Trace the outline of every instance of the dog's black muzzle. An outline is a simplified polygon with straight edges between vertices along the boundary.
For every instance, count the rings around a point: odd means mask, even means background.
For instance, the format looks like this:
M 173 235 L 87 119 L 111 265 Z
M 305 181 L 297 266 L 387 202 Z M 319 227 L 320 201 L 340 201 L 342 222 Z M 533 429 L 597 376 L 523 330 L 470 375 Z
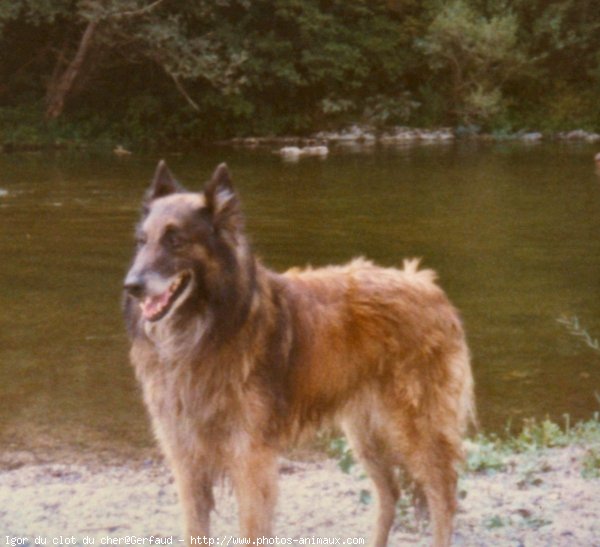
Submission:
M 145 290 L 145 283 L 142 276 L 130 272 L 125 278 L 123 287 L 126 293 L 133 297 L 140 299 L 144 294 Z

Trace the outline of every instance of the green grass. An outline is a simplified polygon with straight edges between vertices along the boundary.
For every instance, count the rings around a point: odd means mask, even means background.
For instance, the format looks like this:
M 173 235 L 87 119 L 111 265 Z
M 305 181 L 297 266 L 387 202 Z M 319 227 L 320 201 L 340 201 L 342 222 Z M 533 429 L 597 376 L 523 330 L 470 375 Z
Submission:
M 590 447 L 589 451 L 600 454 L 600 418 L 597 412 L 592 419 L 571 426 L 569 416 L 565 414 L 565 423 L 561 425 L 548 419 L 540 421 L 533 419 L 525 420 L 522 429 L 516 434 L 507 433 L 504 437 L 493 434 L 481 434 L 475 437 L 469 444 L 465 468 L 467 472 L 495 472 L 504 470 L 506 466 L 506 460 L 510 455 L 531 452 L 577 444 Z M 593 468 L 593 456 L 589 456 L 590 464 Z M 596 461 L 596 469 L 600 468 L 600 462 Z M 592 476 L 590 471 L 586 476 Z

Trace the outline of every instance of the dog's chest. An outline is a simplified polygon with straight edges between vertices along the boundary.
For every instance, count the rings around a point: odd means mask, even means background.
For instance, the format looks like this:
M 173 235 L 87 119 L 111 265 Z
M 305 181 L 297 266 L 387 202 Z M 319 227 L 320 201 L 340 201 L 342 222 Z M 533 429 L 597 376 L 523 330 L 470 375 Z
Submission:
M 137 375 L 142 387 L 145 403 L 151 417 L 156 435 L 163 445 L 187 447 L 196 452 L 206 445 L 223 444 L 232 436 L 236 435 L 248 411 L 246 402 L 226 379 L 208 373 L 202 370 L 202 365 L 194 365 L 186 363 L 162 363 L 156 354 L 151 366 L 136 367 Z

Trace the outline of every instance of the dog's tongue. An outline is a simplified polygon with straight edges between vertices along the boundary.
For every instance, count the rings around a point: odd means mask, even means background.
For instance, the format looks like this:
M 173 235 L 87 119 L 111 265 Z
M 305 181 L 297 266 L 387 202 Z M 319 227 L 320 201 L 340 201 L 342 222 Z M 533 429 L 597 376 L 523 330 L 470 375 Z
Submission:
M 150 319 L 160 313 L 165 307 L 168 304 L 170 296 L 170 291 L 166 291 L 159 295 L 155 296 L 151 296 L 147 297 L 142 301 L 141 306 L 142 313 L 145 319 Z

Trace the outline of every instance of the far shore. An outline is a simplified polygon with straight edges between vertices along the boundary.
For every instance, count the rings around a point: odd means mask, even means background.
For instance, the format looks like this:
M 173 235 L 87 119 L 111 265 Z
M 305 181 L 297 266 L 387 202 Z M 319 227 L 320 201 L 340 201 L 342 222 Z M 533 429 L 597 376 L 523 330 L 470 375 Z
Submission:
M 444 127 L 424 128 L 401 126 L 379 128 L 358 124 L 352 124 L 338 130 L 324 130 L 305 135 L 271 135 L 241 136 L 213 141 L 201 141 L 200 143 L 182 142 L 170 146 L 183 150 L 199 144 L 241 147 L 248 149 L 266 147 L 270 147 L 276 152 L 285 147 L 329 146 L 339 149 L 360 147 L 364 149 L 377 145 L 384 147 L 441 144 L 447 144 L 459 141 L 498 142 L 510 141 L 531 144 L 546 142 L 585 143 L 600 143 L 600 133 L 581 129 L 568 129 L 563 131 L 547 132 L 525 129 L 514 131 L 483 131 L 477 127 Z M 75 149 L 110 149 L 116 156 L 127 157 L 140 147 L 134 143 L 114 143 L 72 140 L 40 136 L 32 141 L 18 141 L 0 142 L 0 152 L 9 153 L 70 150 Z

